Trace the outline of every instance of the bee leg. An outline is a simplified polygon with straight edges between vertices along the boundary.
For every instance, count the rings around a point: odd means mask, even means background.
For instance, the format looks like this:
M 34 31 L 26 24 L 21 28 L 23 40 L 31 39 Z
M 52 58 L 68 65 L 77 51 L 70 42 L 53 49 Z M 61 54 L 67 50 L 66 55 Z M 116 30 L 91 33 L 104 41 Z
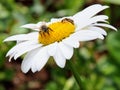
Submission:
M 48 30 L 47 33 L 49 35 L 50 35 Z
M 44 31 L 43 34 L 44 38 L 46 36 Z
M 52 31 L 54 31 L 52 29 L 48 27 L 49 30 Z
M 54 31 L 52 29 L 48 27 L 48 31 L 45 32 L 49 35 L 50 35 L 49 31 Z
M 39 31 L 40 36 L 42 37 L 42 33 L 43 32 Z

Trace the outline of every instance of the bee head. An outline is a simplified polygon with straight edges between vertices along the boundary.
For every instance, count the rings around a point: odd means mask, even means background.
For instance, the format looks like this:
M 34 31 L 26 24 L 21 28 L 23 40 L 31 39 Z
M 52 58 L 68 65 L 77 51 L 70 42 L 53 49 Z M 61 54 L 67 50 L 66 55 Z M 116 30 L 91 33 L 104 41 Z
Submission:
M 48 29 L 49 28 L 45 25 L 42 25 L 40 29 L 42 31 L 46 32 Z

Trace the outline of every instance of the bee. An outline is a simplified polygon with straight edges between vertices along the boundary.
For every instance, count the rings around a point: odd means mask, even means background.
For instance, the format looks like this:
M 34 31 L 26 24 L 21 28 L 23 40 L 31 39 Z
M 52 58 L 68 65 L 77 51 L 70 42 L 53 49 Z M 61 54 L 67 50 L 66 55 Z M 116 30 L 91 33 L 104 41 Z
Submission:
M 65 23 L 63 22 L 69 22 L 74 25 L 74 21 L 73 20 L 68 18 L 64 18 L 61 22 Z
M 42 37 L 42 35 L 45 36 L 46 32 L 49 36 L 49 32 L 52 31 L 53 31 L 53 30 L 45 25 L 43 25 L 40 27 L 40 31 L 39 32 Z

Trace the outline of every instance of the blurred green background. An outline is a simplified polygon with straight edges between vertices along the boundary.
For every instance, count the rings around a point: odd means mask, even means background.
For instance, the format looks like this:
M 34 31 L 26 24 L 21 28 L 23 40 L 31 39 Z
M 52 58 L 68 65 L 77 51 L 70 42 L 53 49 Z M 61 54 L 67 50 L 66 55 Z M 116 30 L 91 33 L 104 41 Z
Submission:
M 0 90 L 80 90 L 68 66 L 67 66 L 63 69 L 59 68 L 53 61 L 54 60 L 49 60 L 49 61 L 45 67 L 39 72 L 33 74 L 30 70 L 27 74 L 22 73 L 20 67 L 21 62 L 23 57 L 19 58 L 15 61 L 9 62 L 7 57 L 6 59 L 5 56 L 7 52 L 11 47 L 15 45 L 15 42 L 13 42 L 3 43 L 3 40 L 7 37 L 11 35 L 26 33 L 30 32 L 32 30 L 20 28 L 21 25 L 28 23 L 36 23 L 40 21 L 48 21 L 53 17 L 60 17 L 70 15 L 72 15 L 90 5 L 97 3 L 104 5 L 108 5 L 111 7 L 110 8 L 102 12 L 104 14 L 109 16 L 109 22 L 119 30 L 117 32 L 107 29 L 105 30 L 108 32 L 108 36 L 103 40 L 96 40 L 88 42 L 82 42 L 80 47 L 79 49 L 75 49 L 74 55 L 71 61 L 71 62 L 75 64 L 76 67 L 78 72 L 81 76 L 82 81 L 83 80 L 86 90 L 120 90 L 120 35 L 120 0 L 0 0 Z

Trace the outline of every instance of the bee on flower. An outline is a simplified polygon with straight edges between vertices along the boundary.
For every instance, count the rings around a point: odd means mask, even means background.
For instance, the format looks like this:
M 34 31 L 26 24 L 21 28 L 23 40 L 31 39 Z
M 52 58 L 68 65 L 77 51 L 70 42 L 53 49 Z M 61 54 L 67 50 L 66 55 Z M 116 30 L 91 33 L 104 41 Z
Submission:
M 20 27 L 24 28 L 28 28 L 33 30 L 35 31 L 27 34 L 22 34 L 11 36 L 5 39 L 4 42 L 11 41 L 15 41 L 19 42 L 13 48 L 9 50 L 6 56 L 8 57 L 9 55 L 9 60 L 10 62 L 13 57 L 16 61 L 17 58 L 26 53 L 26 54 L 22 62 L 21 68 L 24 73 L 26 73 L 31 69 L 32 72 L 40 71 L 45 65 L 50 57 L 52 56 L 59 67 L 64 68 L 65 66 L 66 60 L 70 60 L 73 55 L 74 49 L 74 48 L 78 48 L 80 46 L 80 42 L 84 41 L 88 41 L 93 40 L 98 38 L 100 39 L 104 39 L 104 35 L 105 37 L 107 34 L 105 30 L 101 27 L 106 27 L 114 30 L 118 30 L 116 28 L 106 23 L 108 18 L 108 16 L 104 15 L 95 15 L 98 13 L 103 10 L 108 8 L 108 6 L 103 6 L 99 4 L 95 4 L 95 5 L 90 6 L 85 9 L 84 10 L 79 12 L 72 16 L 65 17 L 59 18 L 53 18 L 49 21 L 51 22 L 39 22 L 36 24 L 27 24 Z

